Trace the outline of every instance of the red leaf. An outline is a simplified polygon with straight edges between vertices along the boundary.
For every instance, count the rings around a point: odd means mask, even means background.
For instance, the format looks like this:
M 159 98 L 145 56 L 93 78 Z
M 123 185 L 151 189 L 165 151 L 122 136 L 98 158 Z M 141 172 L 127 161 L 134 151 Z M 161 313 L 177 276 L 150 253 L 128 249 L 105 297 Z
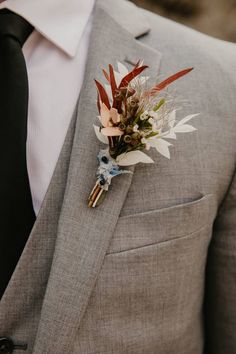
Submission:
M 97 105 L 99 113 L 100 113 L 101 109 L 100 100 L 99 92 L 97 95 Z
M 137 68 L 136 67 L 129 73 L 123 78 L 119 86 L 119 88 L 126 87 L 127 87 L 130 82 L 137 76 L 143 72 L 146 68 L 148 68 L 149 67 L 145 65 Z
M 110 78 L 108 73 L 107 73 L 105 69 L 102 70 L 105 77 L 108 82 L 110 83 Z
M 100 97 L 101 101 L 106 105 L 109 110 L 111 108 L 109 100 L 107 93 L 105 89 L 102 85 L 101 83 L 96 80 L 95 81 Z
M 193 68 L 189 68 L 178 72 L 175 74 L 169 77 L 160 83 L 158 84 L 147 93 L 148 94 L 154 95 L 155 93 L 160 91 L 164 89 L 169 85 L 178 79 L 189 73 L 189 72 L 193 70 Z
M 114 70 L 112 66 L 113 65 L 109 65 L 110 81 L 111 88 L 112 92 L 113 100 L 113 108 L 116 108 L 116 103 L 115 96 L 117 88 L 117 85 L 115 77 Z

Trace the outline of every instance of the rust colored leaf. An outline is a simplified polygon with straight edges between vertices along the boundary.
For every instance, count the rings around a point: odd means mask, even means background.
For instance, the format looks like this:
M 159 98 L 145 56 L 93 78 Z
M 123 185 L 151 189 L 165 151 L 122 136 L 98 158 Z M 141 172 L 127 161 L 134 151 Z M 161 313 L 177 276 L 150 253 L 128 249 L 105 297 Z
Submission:
M 137 68 L 136 67 L 129 73 L 123 78 L 119 86 L 119 88 L 123 87 L 127 87 L 130 82 L 136 77 L 140 74 L 147 68 L 149 67 L 145 65 Z
M 188 68 L 181 71 L 180 71 L 173 75 L 169 77 L 160 83 L 158 84 L 150 90 L 147 94 L 153 95 L 160 91 L 164 89 L 169 85 L 178 79 L 184 76 L 193 70 L 193 68 Z
M 102 104 L 103 102 L 107 107 L 109 109 L 111 108 L 108 96 L 106 91 L 102 84 L 96 80 L 95 81 L 99 94 Z
M 102 70 L 105 77 L 108 82 L 109 83 L 110 83 L 110 79 L 109 75 L 105 69 Z
M 100 100 L 99 92 L 97 95 L 97 105 L 99 113 L 100 113 L 101 109 Z
M 117 86 L 117 85 L 115 77 L 114 70 L 112 66 L 113 65 L 109 65 L 110 81 L 111 88 L 113 99 L 113 108 L 116 108 L 117 104 L 116 103 L 115 95 L 118 87 Z

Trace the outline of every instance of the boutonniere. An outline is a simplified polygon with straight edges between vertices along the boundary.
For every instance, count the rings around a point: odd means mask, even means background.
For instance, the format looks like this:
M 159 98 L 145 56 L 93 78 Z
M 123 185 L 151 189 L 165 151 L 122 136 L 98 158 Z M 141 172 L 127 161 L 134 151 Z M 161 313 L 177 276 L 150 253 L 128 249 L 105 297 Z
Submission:
M 99 126 L 94 125 L 95 134 L 100 141 L 106 146 L 100 150 L 97 157 L 98 161 L 97 180 L 93 189 L 89 197 L 89 207 L 96 207 L 102 202 L 108 190 L 113 178 L 119 175 L 129 173 L 124 167 L 134 165 L 138 163 L 155 163 L 144 151 L 154 147 L 163 157 L 170 158 L 170 153 L 169 148 L 172 144 L 167 140 L 176 138 L 176 133 L 185 133 L 197 130 L 192 126 L 186 123 L 199 114 L 192 114 L 185 117 L 180 120 L 176 120 L 176 115 L 177 109 L 174 105 L 174 100 L 168 93 L 166 89 L 169 85 L 178 79 L 189 73 L 194 68 L 189 68 L 181 71 L 169 77 L 155 86 L 147 89 L 147 82 L 148 78 L 141 76 L 142 72 L 149 67 L 138 62 L 130 73 L 123 64 L 118 63 L 119 72 L 115 72 L 113 66 L 109 64 L 109 71 L 103 70 L 107 84 L 103 85 L 95 79 L 98 92 L 98 96 Z

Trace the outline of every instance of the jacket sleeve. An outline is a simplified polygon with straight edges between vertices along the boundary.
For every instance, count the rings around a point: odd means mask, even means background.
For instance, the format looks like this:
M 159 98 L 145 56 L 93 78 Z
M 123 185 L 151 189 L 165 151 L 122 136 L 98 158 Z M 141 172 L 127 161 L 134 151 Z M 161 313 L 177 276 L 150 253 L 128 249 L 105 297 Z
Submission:
M 205 333 L 206 343 L 205 354 L 236 354 L 236 176 L 235 174 L 227 194 L 223 202 L 214 225 L 214 230 L 211 245 L 210 243 L 206 272 L 205 314 Z

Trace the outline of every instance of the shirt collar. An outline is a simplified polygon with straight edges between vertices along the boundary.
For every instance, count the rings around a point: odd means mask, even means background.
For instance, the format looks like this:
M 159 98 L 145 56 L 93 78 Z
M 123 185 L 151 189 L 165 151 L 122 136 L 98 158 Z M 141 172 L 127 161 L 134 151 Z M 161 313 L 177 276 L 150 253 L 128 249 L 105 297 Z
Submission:
M 30 23 L 34 26 L 36 30 L 71 57 L 75 57 L 79 44 L 79 43 L 91 14 L 94 6 L 95 0 L 41 0 L 37 1 L 27 0 L 7 0 L 1 4 L 1 7 L 5 7 L 22 16 Z

